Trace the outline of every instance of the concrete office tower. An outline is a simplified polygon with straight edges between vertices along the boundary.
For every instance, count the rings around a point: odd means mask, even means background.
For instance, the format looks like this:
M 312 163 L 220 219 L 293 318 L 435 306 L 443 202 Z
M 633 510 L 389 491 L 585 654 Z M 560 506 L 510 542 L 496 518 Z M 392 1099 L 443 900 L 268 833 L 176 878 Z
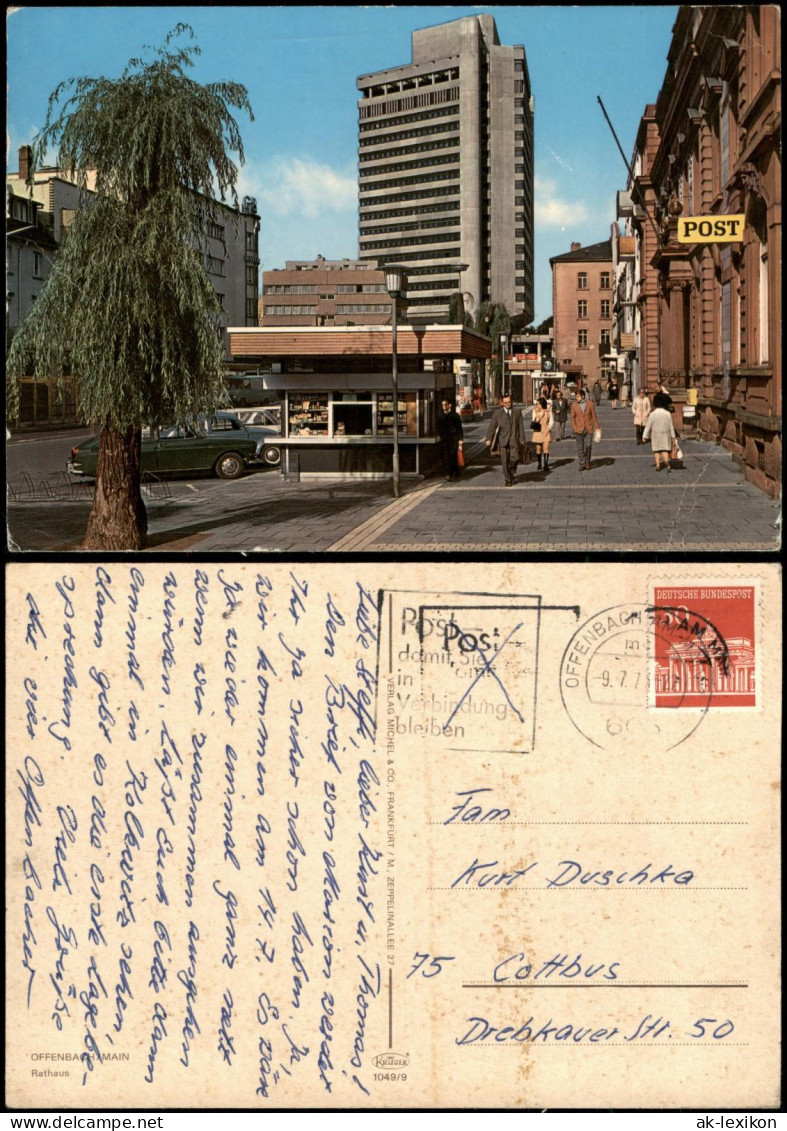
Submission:
M 359 258 L 400 263 L 408 269 L 408 320 L 423 323 L 446 319 L 450 295 L 460 289 L 471 312 L 485 299 L 504 304 L 512 315 L 523 315 L 526 323 L 533 318 L 533 104 L 524 46 L 501 46 L 493 16 L 484 13 L 413 32 L 411 64 L 359 77 L 359 179 L 360 223 Z

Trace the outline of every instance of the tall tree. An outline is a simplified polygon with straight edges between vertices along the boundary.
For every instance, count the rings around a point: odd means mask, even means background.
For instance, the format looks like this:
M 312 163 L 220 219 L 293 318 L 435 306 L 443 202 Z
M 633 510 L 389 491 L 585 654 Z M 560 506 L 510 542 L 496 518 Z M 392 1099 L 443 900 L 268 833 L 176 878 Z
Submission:
M 465 317 L 466 319 L 463 293 L 458 291 L 451 294 L 449 301 L 448 316 L 448 324 L 453 325 L 458 325 L 465 324 Z
M 177 48 L 171 42 L 193 30 L 179 23 L 149 62 L 132 58 L 119 80 L 83 77 L 62 82 L 51 95 L 46 122 L 33 147 L 37 165 L 51 146 L 57 145 L 57 166 L 83 190 L 82 203 L 57 255 L 54 267 L 31 312 L 18 331 L 8 357 L 9 374 L 16 379 L 33 365 L 36 376 L 47 378 L 69 372 L 79 386 L 82 419 L 101 428 L 96 485 L 83 550 L 139 550 L 146 544 L 147 522 L 140 486 L 141 428 L 211 412 L 222 400 L 222 351 L 218 301 L 205 268 L 207 226 L 214 213 L 216 197 L 237 207 L 235 152 L 243 163 L 241 135 L 229 107 L 246 110 L 253 119 L 245 87 L 234 83 L 198 84 L 185 73 L 201 50 L 195 45 Z M 10 397 L 18 396 L 18 382 L 11 380 Z
M 499 399 L 502 387 L 502 359 L 500 343 L 500 333 L 511 333 L 511 316 L 504 304 L 499 304 L 487 301 L 479 306 L 475 319 L 475 328 L 491 337 L 492 341 L 491 351 L 492 357 L 489 363 L 489 373 L 490 379 L 487 394 L 487 398 Z

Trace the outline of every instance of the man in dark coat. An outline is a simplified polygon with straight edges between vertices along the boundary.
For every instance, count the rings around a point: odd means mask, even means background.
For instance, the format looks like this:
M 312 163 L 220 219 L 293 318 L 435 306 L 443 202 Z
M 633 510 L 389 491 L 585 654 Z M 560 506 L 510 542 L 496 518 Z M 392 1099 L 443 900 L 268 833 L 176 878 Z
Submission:
M 521 411 L 513 409 L 511 396 L 507 394 L 501 397 L 500 406 L 493 411 L 485 442 L 493 454 L 499 449 L 505 487 L 513 486 L 515 478 L 515 467 L 521 457 L 521 453 L 526 441 L 524 425 Z
M 461 419 L 452 402 L 443 398 L 442 405 L 442 415 L 438 421 L 438 432 L 442 443 L 443 459 L 447 479 L 452 480 L 459 478 L 460 470 L 458 459 L 458 452 L 463 446 L 463 429 Z

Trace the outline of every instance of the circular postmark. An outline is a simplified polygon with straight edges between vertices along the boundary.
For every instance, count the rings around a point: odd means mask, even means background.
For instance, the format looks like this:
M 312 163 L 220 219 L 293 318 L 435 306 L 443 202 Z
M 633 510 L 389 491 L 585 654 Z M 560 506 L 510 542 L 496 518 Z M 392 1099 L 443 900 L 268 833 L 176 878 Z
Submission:
M 718 678 L 729 670 L 729 653 L 723 637 L 705 617 L 686 608 L 651 604 L 632 603 L 606 608 L 584 622 L 569 641 L 561 661 L 560 684 L 562 703 L 574 726 L 592 744 L 604 750 L 646 742 L 667 750 L 685 741 L 697 729 L 711 705 Z

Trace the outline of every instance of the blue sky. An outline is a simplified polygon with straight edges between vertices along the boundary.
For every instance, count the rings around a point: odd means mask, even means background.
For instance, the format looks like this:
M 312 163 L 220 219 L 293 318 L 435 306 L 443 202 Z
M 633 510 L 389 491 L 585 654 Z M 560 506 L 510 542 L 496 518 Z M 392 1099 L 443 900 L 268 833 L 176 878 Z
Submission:
M 202 52 L 191 74 L 199 82 L 230 80 L 246 85 L 256 120 L 239 118 L 247 158 L 239 176 L 239 194 L 255 196 L 262 219 L 261 256 L 263 269 L 282 267 L 287 259 L 356 257 L 357 253 L 357 75 L 410 62 L 412 30 L 487 11 L 495 17 L 501 42 L 525 46 L 535 100 L 535 321 L 552 313 L 549 257 L 569 250 L 572 240 L 587 244 L 607 239 L 614 214 L 616 190 L 625 186 L 626 170 L 596 99 L 602 98 L 628 157 L 646 104 L 657 101 L 678 6 L 514 7 L 349 6 L 331 7 L 85 7 L 24 7 L 7 13 L 8 168 L 16 170 L 18 146 L 29 142 L 44 123 L 49 94 L 63 79 L 80 75 L 118 77 L 130 57 L 141 54 L 145 45 L 158 46 L 178 22 L 190 23 Z

